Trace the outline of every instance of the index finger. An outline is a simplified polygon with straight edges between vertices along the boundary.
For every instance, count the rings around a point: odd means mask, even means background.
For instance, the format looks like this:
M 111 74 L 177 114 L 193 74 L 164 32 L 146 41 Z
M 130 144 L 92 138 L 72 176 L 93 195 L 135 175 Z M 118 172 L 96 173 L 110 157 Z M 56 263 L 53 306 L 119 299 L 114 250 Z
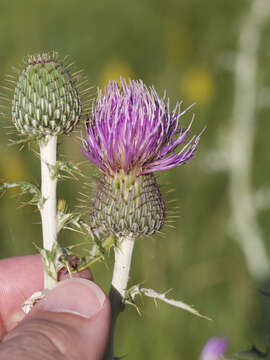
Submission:
M 9 316 L 17 309 L 21 307 L 25 300 L 35 292 L 41 290 L 43 287 L 43 270 L 41 256 L 38 254 L 34 255 L 30 255 L 19 257 L 14 257 L 0 260 L 0 316 L 2 321 L 2 325 L 5 325 Z

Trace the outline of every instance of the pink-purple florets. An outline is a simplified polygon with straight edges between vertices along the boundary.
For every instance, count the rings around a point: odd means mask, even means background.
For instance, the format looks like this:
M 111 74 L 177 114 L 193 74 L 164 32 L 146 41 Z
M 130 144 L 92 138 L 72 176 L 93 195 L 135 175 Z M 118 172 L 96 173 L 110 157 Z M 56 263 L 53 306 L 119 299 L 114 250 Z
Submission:
M 224 338 L 219 338 L 213 337 L 209 339 L 209 340 L 205 345 L 202 351 L 200 358 L 200 360 L 220 360 L 224 359 L 224 355 L 227 349 L 228 345 L 228 341 Z
M 173 111 L 169 111 L 169 101 L 165 95 L 161 99 L 153 87 L 148 89 L 142 81 L 131 80 L 127 81 L 122 79 L 120 85 L 115 81 L 111 81 L 104 90 L 104 94 L 99 90 L 97 99 L 93 107 L 91 116 L 86 127 L 86 137 L 83 141 L 82 152 L 91 161 L 97 165 L 106 173 L 112 175 L 120 171 L 127 174 L 132 173 L 139 175 L 146 174 L 161 170 L 166 170 L 181 165 L 192 158 L 197 147 L 201 134 L 189 137 L 193 118 L 188 127 L 184 128 L 181 123 L 180 118 L 187 110 L 181 112 L 181 103 L 177 103 Z M 176 150 L 182 145 L 180 151 Z

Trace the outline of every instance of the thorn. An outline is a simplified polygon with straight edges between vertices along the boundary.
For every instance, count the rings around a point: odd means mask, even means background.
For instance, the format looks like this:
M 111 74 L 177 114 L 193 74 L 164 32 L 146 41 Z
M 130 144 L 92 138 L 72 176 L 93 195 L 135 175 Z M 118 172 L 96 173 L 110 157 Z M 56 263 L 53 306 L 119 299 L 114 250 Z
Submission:
M 79 70 L 71 74 L 71 76 L 72 78 L 77 76 L 82 73 L 83 73 L 83 72 L 82 68 L 81 70 Z
M 71 63 L 65 66 L 66 71 L 67 70 L 74 66 L 74 62 Z

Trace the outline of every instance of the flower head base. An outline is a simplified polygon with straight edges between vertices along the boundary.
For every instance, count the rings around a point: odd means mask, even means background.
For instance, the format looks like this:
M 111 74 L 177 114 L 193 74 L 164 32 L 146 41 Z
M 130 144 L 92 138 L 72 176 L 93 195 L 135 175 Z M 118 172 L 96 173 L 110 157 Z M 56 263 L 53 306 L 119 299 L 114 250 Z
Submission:
M 201 135 L 195 136 L 188 140 L 191 124 L 185 129 L 180 123 L 180 118 L 186 111 L 181 112 L 179 102 L 171 113 L 169 109 L 169 101 L 164 97 L 160 98 L 153 87 L 149 89 L 141 81 L 121 80 L 121 87 L 114 80 L 105 88 L 104 95 L 99 91 L 97 100 L 92 112 L 92 116 L 86 127 L 86 138 L 83 142 L 82 152 L 105 172 L 111 175 L 121 170 L 128 174 L 132 172 L 138 175 L 146 174 L 179 166 L 192 158 Z M 179 145 L 184 145 L 179 152 L 176 151 Z
M 14 95 L 12 103 L 12 119 L 18 131 L 22 134 L 32 137 L 37 136 L 56 135 L 64 133 L 70 133 L 78 122 L 81 115 L 81 104 L 77 89 L 75 86 L 75 82 L 68 70 L 68 65 L 59 60 L 57 53 L 45 53 L 40 55 L 29 56 L 27 63 L 19 75 L 14 91 Z
M 165 207 L 164 202 L 155 178 L 152 174 L 143 175 L 138 177 L 131 175 L 127 175 L 122 172 L 120 172 L 113 177 L 103 174 L 101 181 L 100 179 L 98 190 L 94 197 L 90 214 L 92 231 L 99 238 L 100 234 L 109 232 L 119 237 L 132 235 L 136 237 L 144 235 L 150 235 L 156 232 L 162 227 L 165 217 Z

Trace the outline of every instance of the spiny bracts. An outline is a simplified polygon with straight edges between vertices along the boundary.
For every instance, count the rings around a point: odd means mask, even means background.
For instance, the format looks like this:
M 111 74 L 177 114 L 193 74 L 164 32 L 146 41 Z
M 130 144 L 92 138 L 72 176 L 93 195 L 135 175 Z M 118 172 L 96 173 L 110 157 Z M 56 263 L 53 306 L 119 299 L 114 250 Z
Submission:
M 24 68 L 19 75 L 15 86 L 12 104 L 12 119 L 16 128 L 20 133 L 31 137 L 38 136 L 65 134 L 70 133 L 79 121 L 82 112 L 81 103 L 74 79 L 68 70 L 68 66 L 60 60 L 58 54 L 53 52 L 30 56 Z
M 131 234 L 135 237 L 142 235 L 150 235 L 160 230 L 165 220 L 165 205 L 154 175 L 150 174 L 142 175 L 138 177 L 132 174 L 127 175 L 122 171 L 112 176 L 114 177 L 103 174 L 99 182 L 97 191 L 94 196 L 90 212 L 90 224 L 91 228 L 99 238 L 101 232 L 101 234 L 110 232 L 117 236 L 127 236 Z

